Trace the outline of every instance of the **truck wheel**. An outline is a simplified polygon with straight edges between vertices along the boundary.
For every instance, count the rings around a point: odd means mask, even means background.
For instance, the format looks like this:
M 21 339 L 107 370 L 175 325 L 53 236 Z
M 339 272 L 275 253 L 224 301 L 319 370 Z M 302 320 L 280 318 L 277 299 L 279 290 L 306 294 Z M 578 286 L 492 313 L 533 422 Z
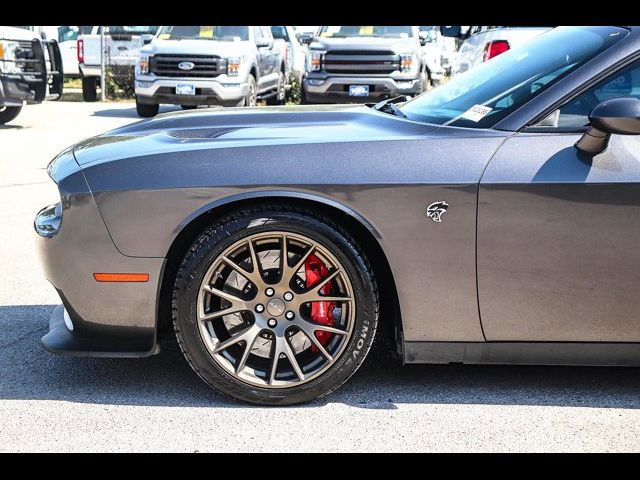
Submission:
M 181 108 L 184 110 L 190 110 L 195 109 L 198 107 L 195 105 L 181 105 Z
M 0 124 L 4 124 L 9 122 L 17 117 L 20 112 L 22 108 L 21 106 L 17 107 L 10 107 L 6 106 L 4 107 L 0 107 Z
M 244 106 L 253 107 L 257 106 L 257 86 L 256 81 L 253 75 L 249 74 L 248 79 L 249 91 L 247 95 L 244 100 Z
M 303 84 L 302 86 L 301 84 L 300 91 L 300 104 L 305 105 L 310 103 L 307 98 L 306 91 Z
M 277 86 L 277 92 L 275 96 L 271 97 L 266 100 L 267 105 L 282 105 L 285 103 L 286 89 L 286 83 L 285 76 L 284 72 L 280 71 L 279 74 L 279 78 Z
M 86 102 L 95 102 L 97 99 L 97 77 L 82 77 L 82 86 L 83 100 Z
M 159 108 L 159 104 L 144 104 L 140 103 L 136 97 L 136 108 L 137 114 L 141 117 L 146 117 L 144 118 L 152 117 L 158 114 Z

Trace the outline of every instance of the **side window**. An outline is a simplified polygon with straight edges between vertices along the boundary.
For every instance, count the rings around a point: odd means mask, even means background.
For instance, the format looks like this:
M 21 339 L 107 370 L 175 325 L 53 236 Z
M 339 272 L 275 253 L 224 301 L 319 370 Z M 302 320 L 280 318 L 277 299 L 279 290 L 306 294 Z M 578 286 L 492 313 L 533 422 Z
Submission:
M 634 97 L 640 99 L 640 61 L 635 61 L 630 65 L 616 72 L 570 101 L 559 109 L 559 114 L 557 127 L 564 129 L 579 128 L 588 125 L 588 116 L 594 107 L 601 102 L 609 99 L 623 97 Z
M 289 41 L 289 40 L 285 26 L 272 26 L 270 27 L 272 35 L 274 39 L 284 39 L 285 41 Z
M 60 43 L 68 41 L 76 40 L 79 33 L 79 26 L 59 26 L 58 29 L 58 42 Z

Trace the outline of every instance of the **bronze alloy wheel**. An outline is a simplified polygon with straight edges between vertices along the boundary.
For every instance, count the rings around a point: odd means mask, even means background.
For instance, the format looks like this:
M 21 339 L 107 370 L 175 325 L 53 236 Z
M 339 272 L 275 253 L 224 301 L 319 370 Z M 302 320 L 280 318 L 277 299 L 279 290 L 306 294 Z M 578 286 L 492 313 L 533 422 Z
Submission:
M 272 388 L 286 388 L 307 382 L 325 372 L 342 354 L 352 333 L 356 306 L 351 282 L 344 267 L 329 250 L 307 236 L 281 231 L 254 234 L 237 241 L 215 258 L 203 278 L 197 300 L 197 312 L 199 333 L 210 354 L 217 364 L 239 380 L 256 386 Z M 312 256 L 326 267 L 326 274 L 309 287 L 305 277 L 305 262 Z M 311 313 L 314 301 L 332 308 L 332 324 L 314 323 Z

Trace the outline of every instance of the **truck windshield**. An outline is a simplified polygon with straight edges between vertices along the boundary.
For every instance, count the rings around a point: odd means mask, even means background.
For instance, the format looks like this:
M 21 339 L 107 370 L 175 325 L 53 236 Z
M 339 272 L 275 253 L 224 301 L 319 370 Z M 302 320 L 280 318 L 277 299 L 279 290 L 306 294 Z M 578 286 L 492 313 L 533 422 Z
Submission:
M 226 41 L 247 41 L 249 38 L 249 26 L 163 26 L 157 38 L 162 39 L 172 39 L 176 40 L 183 39 L 196 39 Z
M 413 36 L 413 31 L 411 26 L 322 26 L 320 30 L 319 37 L 345 38 L 350 37 L 377 37 L 400 38 L 408 38 Z
M 108 26 L 107 34 L 124 34 L 133 35 L 154 34 L 158 31 L 159 26 Z
M 478 128 L 490 128 L 507 115 L 526 103 L 559 80 L 623 38 L 629 33 L 627 29 L 612 27 L 559 27 L 475 67 L 461 75 L 436 88 L 422 94 L 404 104 L 401 109 L 410 119 L 443 125 Z

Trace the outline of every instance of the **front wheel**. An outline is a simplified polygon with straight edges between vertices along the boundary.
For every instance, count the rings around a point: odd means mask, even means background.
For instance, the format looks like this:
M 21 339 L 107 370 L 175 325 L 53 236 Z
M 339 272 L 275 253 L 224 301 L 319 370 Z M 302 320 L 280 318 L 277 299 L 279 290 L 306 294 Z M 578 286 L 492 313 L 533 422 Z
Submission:
M 9 122 L 16 118 L 20 113 L 22 108 L 21 106 L 13 107 L 6 106 L 4 107 L 0 107 L 0 124 L 4 124 Z
M 281 405 L 301 403 L 329 394 L 345 382 L 361 365 L 373 341 L 378 321 L 378 296 L 375 280 L 366 257 L 348 233 L 330 220 L 312 212 L 275 206 L 244 210 L 220 220 L 202 233 L 194 242 L 180 265 L 174 288 L 172 307 L 174 327 L 178 341 L 187 360 L 197 374 L 212 387 L 236 399 L 260 405 Z
M 255 79 L 253 75 L 249 73 L 248 80 L 248 91 L 247 95 L 244 100 L 244 106 L 253 107 L 257 106 L 257 84 Z
M 159 104 L 144 104 L 139 102 L 136 97 L 136 108 L 137 114 L 141 117 L 146 117 L 144 118 L 152 117 L 158 114 L 159 110 Z

